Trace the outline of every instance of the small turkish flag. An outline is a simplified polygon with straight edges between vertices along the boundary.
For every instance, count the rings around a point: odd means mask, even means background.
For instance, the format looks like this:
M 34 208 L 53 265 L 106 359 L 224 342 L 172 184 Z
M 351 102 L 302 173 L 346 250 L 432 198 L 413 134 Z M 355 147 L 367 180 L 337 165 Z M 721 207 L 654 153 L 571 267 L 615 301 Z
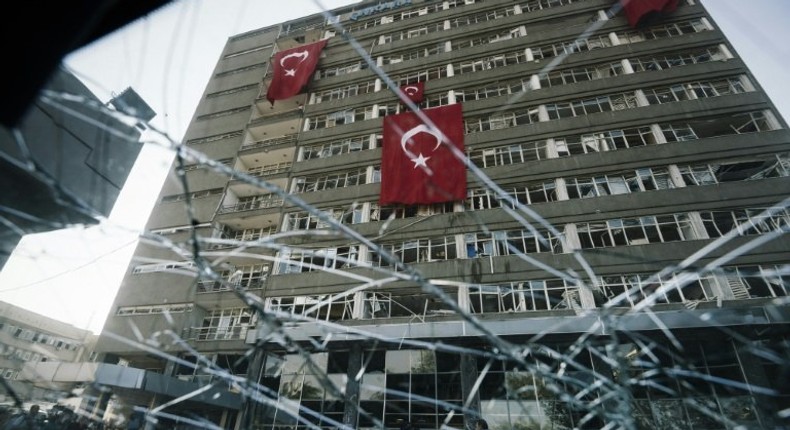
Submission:
M 462 110 L 460 103 L 441 107 L 394 115 L 388 115 L 384 119 L 381 175 L 381 191 L 379 203 L 383 205 L 396 203 L 407 204 L 429 204 L 462 200 L 466 198 L 466 167 L 464 161 L 455 154 L 453 148 L 463 154 L 464 150 L 464 132 Z M 425 124 L 419 116 L 424 114 L 428 120 Z
M 322 50 L 328 44 L 326 39 L 315 43 L 282 51 L 275 54 L 273 62 L 274 69 L 272 80 L 267 91 L 266 97 L 274 106 L 274 101 L 286 99 L 300 93 L 303 88 L 310 80 L 315 70 Z
M 620 0 L 626 15 L 629 25 L 634 28 L 641 26 L 648 21 L 652 21 L 652 18 L 676 11 L 678 4 L 678 0 Z
M 418 83 L 405 85 L 400 87 L 400 91 L 410 100 L 416 104 L 421 104 L 424 100 L 424 82 L 416 82 Z

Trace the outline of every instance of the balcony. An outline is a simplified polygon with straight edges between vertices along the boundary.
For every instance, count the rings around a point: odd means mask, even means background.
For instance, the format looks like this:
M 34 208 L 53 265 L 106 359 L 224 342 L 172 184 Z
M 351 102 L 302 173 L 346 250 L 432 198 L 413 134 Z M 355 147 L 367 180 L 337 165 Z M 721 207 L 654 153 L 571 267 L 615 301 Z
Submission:
M 240 152 L 257 149 L 266 148 L 270 148 L 276 146 L 284 145 L 295 146 L 297 139 L 297 134 L 290 134 L 256 141 L 248 143 L 243 144 L 239 151 Z
M 273 164 L 262 166 L 253 167 L 248 169 L 245 173 L 253 177 L 260 178 L 281 175 L 285 173 L 289 172 L 292 166 L 292 162 L 283 162 L 281 163 Z M 238 181 L 238 179 L 234 176 L 233 180 Z
M 224 206 L 219 209 L 219 214 L 235 213 L 256 210 L 260 209 L 275 208 L 281 207 L 283 204 L 283 199 L 275 194 L 266 194 L 268 195 L 255 196 L 252 198 L 248 198 L 235 204 Z
M 262 279 L 245 280 L 232 282 L 228 281 L 204 280 L 197 282 L 197 293 L 214 293 L 227 291 L 231 291 L 237 289 L 247 290 L 260 289 L 265 285 L 266 281 L 265 275 Z
M 234 340 L 246 340 L 248 331 L 252 328 L 254 331 L 254 325 L 235 325 L 237 326 L 225 327 L 192 327 L 191 332 L 191 339 L 199 341 Z

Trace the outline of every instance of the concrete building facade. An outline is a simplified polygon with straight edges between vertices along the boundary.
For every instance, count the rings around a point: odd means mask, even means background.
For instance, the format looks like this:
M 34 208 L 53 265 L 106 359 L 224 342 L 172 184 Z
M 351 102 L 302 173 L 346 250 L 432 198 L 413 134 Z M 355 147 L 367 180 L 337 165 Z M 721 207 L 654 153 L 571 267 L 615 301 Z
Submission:
M 93 333 L 4 302 L 0 302 L 0 372 L 8 387 L 23 401 L 41 401 L 56 402 L 63 397 L 63 393 L 77 388 L 77 383 L 89 379 L 85 377 L 80 381 L 71 377 L 48 378 L 42 371 L 46 368 L 56 369 L 66 364 L 89 362 L 93 358 L 92 354 L 98 336 Z M 3 404 L 13 404 L 14 398 L 4 389 L 0 395 Z M 90 376 L 94 368 L 84 372 Z
M 788 376 L 788 226 L 790 213 L 782 201 L 790 190 L 787 124 L 699 1 L 682 1 L 676 11 L 646 27 L 631 28 L 611 0 L 401 0 L 381 3 L 368 2 L 230 37 L 184 138 L 185 152 L 176 162 L 147 226 L 154 239 L 139 246 L 97 347 L 106 362 L 125 365 L 113 377 L 97 378 L 129 406 L 154 408 L 194 391 L 196 395 L 168 405 L 167 412 L 198 424 L 204 418 L 225 428 L 397 428 L 407 419 L 423 428 L 472 428 L 481 415 L 495 428 L 600 428 L 612 423 L 632 428 L 775 428 L 790 398 L 782 382 Z M 462 103 L 469 161 L 502 189 L 498 192 L 469 170 L 467 200 L 426 206 L 379 206 L 382 118 L 406 109 L 389 87 L 425 82 L 425 108 Z M 265 99 L 275 52 L 329 38 L 309 88 L 298 96 L 271 104 Z

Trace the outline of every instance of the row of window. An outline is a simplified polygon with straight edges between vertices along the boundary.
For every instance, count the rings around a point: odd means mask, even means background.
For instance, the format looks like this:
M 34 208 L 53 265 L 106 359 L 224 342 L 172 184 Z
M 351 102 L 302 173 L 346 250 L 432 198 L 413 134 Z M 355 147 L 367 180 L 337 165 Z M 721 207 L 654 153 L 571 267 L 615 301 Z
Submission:
M 48 358 L 36 352 L 22 348 L 0 343 L 0 357 L 6 357 L 7 359 L 35 363 L 41 361 L 47 362 Z
M 192 261 L 182 261 L 180 262 L 168 262 L 144 264 L 135 266 L 132 272 L 133 274 L 137 274 L 161 272 L 184 272 L 191 273 L 195 270 L 196 264 Z
M 653 105 L 688 100 L 737 94 L 749 91 L 753 88 L 745 75 L 707 81 L 683 83 L 665 87 L 652 88 L 632 92 L 605 95 L 572 101 L 551 103 L 534 107 L 523 108 L 513 112 L 504 112 L 489 116 L 466 119 L 466 132 L 471 133 L 513 127 L 541 121 L 541 106 L 545 109 L 545 121 L 586 115 L 595 113 L 631 109 L 644 105 Z M 394 102 L 389 104 L 351 108 L 306 119 L 306 128 L 310 130 L 329 128 L 398 113 L 405 108 L 400 103 Z M 514 83 L 504 83 L 482 88 L 478 90 L 460 90 L 454 91 L 457 101 L 466 101 L 513 93 L 515 84 L 517 92 L 524 88 L 528 81 L 521 80 Z M 427 107 L 449 104 L 449 96 L 438 96 L 426 103 Z M 638 97 L 640 92 L 644 97 L 644 101 L 640 103 Z
M 116 316 L 152 315 L 150 314 L 163 314 L 167 313 L 170 314 L 192 312 L 194 308 L 194 303 L 170 303 L 172 304 L 156 305 L 126 306 L 119 307 L 116 311 Z
M 18 370 L 17 369 L 7 368 L 0 368 L 0 374 L 4 379 L 11 380 L 16 379 L 16 378 L 18 374 Z
M 538 253 L 566 253 L 578 249 L 590 249 L 715 238 L 735 228 L 739 235 L 757 235 L 785 229 L 790 225 L 790 211 L 786 209 L 764 214 L 765 208 L 750 208 L 725 211 L 709 211 L 638 217 L 579 223 L 567 225 L 562 233 L 555 230 L 520 229 L 411 240 L 402 242 L 380 244 L 381 249 L 392 257 L 384 257 L 381 253 L 369 251 L 360 245 L 355 245 L 314 250 L 287 249 L 280 252 L 278 274 L 305 272 L 330 268 L 336 269 L 359 266 L 394 267 L 396 261 L 407 264 L 450 260 L 458 258 L 470 258 Z
M 711 273 L 689 277 L 687 273 L 651 274 L 645 273 L 598 276 L 592 291 L 595 305 L 601 307 L 633 307 L 645 300 L 655 303 L 681 303 L 693 306 L 701 302 L 720 300 L 787 297 L 790 293 L 790 270 L 787 266 L 756 265 L 750 266 L 723 267 Z M 382 292 L 362 292 L 353 294 L 294 296 L 265 298 L 265 310 L 308 320 L 333 321 L 421 316 L 425 317 L 447 315 L 455 312 L 445 303 L 438 302 L 426 294 Z M 495 284 L 461 286 L 455 291 L 449 291 L 462 309 L 474 314 L 504 313 L 583 308 L 580 297 L 582 286 L 572 279 L 553 278 L 549 279 L 511 282 Z M 225 309 L 214 311 L 204 319 L 202 330 L 211 334 L 210 339 L 238 339 L 241 333 L 249 329 L 255 318 L 241 309 Z
M 349 23 L 344 28 L 345 32 L 352 33 L 386 24 L 387 24 L 440 11 L 445 10 L 464 5 L 474 4 L 476 0 L 451 0 L 443 2 L 421 7 L 415 9 L 399 10 L 395 13 L 391 15 L 384 15 L 368 20 L 359 22 Z M 484 0 L 477 0 L 477 3 L 482 3 Z
M 210 311 L 203 319 L 201 326 L 194 329 L 193 337 L 197 340 L 201 341 L 212 340 L 244 340 L 248 330 L 254 329 L 257 319 L 257 315 L 251 308 L 228 308 Z
M 217 275 L 223 280 L 205 279 L 199 280 L 197 284 L 197 293 L 209 293 L 225 291 L 230 291 L 234 289 L 242 289 L 246 290 L 263 288 L 269 273 L 269 265 L 250 265 L 238 266 L 231 270 L 223 270 Z
M 675 37 L 711 29 L 710 24 L 701 18 L 689 21 L 658 26 L 636 32 L 632 31 L 607 35 L 592 35 L 585 39 L 576 39 L 551 44 L 536 48 L 520 49 L 481 59 L 468 60 L 452 64 L 453 74 L 467 73 L 560 56 L 628 43 L 636 43 L 648 40 Z M 375 91 L 375 81 L 359 84 L 354 84 L 340 88 L 324 90 L 316 93 L 310 103 L 317 103 Z M 438 66 L 425 70 L 411 72 L 390 76 L 397 85 L 402 85 L 442 78 L 448 76 L 447 66 Z M 694 62 L 693 57 L 683 57 L 679 59 L 673 57 L 669 59 L 654 58 L 635 59 L 635 70 L 652 70 L 664 65 Z M 493 34 L 482 39 L 464 41 L 463 44 L 480 44 L 523 35 L 523 28 L 508 30 L 508 35 Z M 406 53 L 398 54 L 387 60 L 402 58 L 420 58 L 426 54 L 426 50 L 440 52 L 444 49 L 440 44 L 413 50 L 414 54 Z M 347 65 L 337 66 L 338 69 L 361 67 L 358 62 Z M 605 67 L 595 73 L 611 73 Z M 546 79 L 547 73 L 540 74 L 541 82 Z M 459 44 L 453 50 L 465 48 Z M 714 57 L 727 56 L 723 52 Z
M 612 94 L 571 101 L 553 103 L 476 117 L 468 117 L 464 119 L 466 134 L 503 129 L 545 121 L 582 116 L 596 113 L 632 109 L 642 106 L 743 93 L 752 87 L 745 75 L 702 82 L 683 83 L 670 86 L 640 90 L 633 92 Z M 640 102 L 640 92 L 644 97 L 644 101 Z
M 0 322 L 0 330 L 10 334 L 12 337 L 34 343 L 51 346 L 58 350 L 64 349 L 70 351 L 76 351 L 82 344 L 32 329 L 20 327 L 15 325 L 3 322 Z
M 188 194 L 183 193 L 165 196 L 161 200 L 162 203 L 176 202 L 211 197 L 209 196 L 221 194 L 224 192 L 224 188 L 214 188 L 205 190 L 195 191 Z
M 225 213 L 240 212 L 261 209 L 273 208 L 282 206 L 283 202 L 283 198 L 275 194 L 264 194 L 238 198 L 238 202 L 231 204 L 222 206 L 219 210 L 220 214 Z
M 596 133 L 551 138 L 551 144 L 546 140 L 486 149 L 469 149 L 468 156 L 476 166 L 483 168 L 520 163 L 542 159 L 629 148 L 658 143 L 650 126 L 636 128 L 596 132 Z M 659 125 L 664 139 L 668 142 L 686 141 L 706 137 L 713 137 L 718 135 L 772 130 L 765 112 L 753 112 L 751 113 L 737 114 L 727 118 L 714 118 L 706 120 L 707 124 L 722 122 L 726 120 L 735 121 L 729 125 L 721 127 L 718 133 L 705 133 L 701 137 L 689 123 Z M 298 161 L 337 156 L 368 149 L 380 147 L 383 138 L 381 134 L 364 135 L 300 147 Z M 457 91 L 456 96 L 462 100 L 465 99 L 465 92 Z M 703 130 L 713 130 L 710 126 Z
M 473 149 L 469 151 L 470 160 L 479 167 L 484 168 L 596 152 L 618 150 L 665 142 L 676 142 L 724 135 L 771 130 L 778 127 L 768 111 L 729 115 L 693 120 L 700 123 L 700 135 L 690 123 L 667 124 L 598 132 L 589 134 L 557 137 L 541 141 L 483 149 Z M 379 166 L 371 166 L 350 171 L 294 178 L 291 192 L 295 193 L 319 191 L 357 185 L 381 182 Z M 371 145 L 380 145 L 380 135 L 374 134 L 332 142 L 307 148 L 305 154 L 312 158 L 316 152 L 320 157 L 355 151 L 364 146 L 366 141 Z M 514 190 L 513 195 L 520 201 L 528 204 L 556 200 L 555 184 L 553 180 L 540 184 L 531 184 L 521 191 Z M 281 206 L 283 200 L 279 196 L 268 194 L 241 198 L 238 203 L 221 208 L 221 213 Z M 734 169 L 745 172 L 750 169 L 748 164 L 736 167 L 725 164 L 720 166 L 683 166 L 681 171 L 686 185 L 714 183 L 710 178 L 703 177 L 703 169 Z M 782 170 L 778 170 L 781 164 L 786 162 L 785 157 L 779 157 L 776 163 L 772 162 L 760 169 L 756 164 L 753 178 L 783 176 Z M 483 193 L 471 195 L 468 207 L 479 208 L 497 201 L 495 196 Z M 588 180 L 580 179 L 575 190 L 571 188 L 567 191 L 573 199 L 576 195 L 592 197 L 591 190 L 584 185 Z M 628 189 L 659 189 L 658 186 L 649 186 L 636 177 Z M 413 209 L 385 208 L 383 209 L 398 216 L 418 211 Z M 371 209 L 370 219 L 379 219 L 378 207 Z M 610 183 L 609 190 L 615 192 L 626 188 Z M 728 177 L 722 177 L 719 181 L 729 181 Z M 667 180 L 661 179 L 660 184 L 667 184 Z M 654 183 L 659 180 L 654 177 L 650 179 Z M 594 192 L 602 192 L 603 187 Z
M 526 205 L 560 200 L 588 198 L 691 186 L 708 185 L 730 182 L 790 176 L 790 155 L 778 154 L 773 156 L 752 158 L 716 163 L 677 166 L 678 176 L 673 179 L 669 167 L 655 167 L 603 174 L 587 177 L 570 177 L 519 186 L 505 187 L 505 191 L 514 201 Z M 356 203 L 348 207 L 325 208 L 318 214 L 306 211 L 294 212 L 286 215 L 284 227 L 287 231 L 329 228 L 329 223 L 323 217 L 345 224 L 355 224 L 388 219 L 391 215 L 394 219 L 454 212 L 454 203 L 447 204 L 389 207 L 381 208 L 375 203 Z M 502 207 L 503 201 L 494 191 L 483 188 L 469 189 L 465 207 L 472 210 L 481 210 Z M 558 186 L 564 189 L 566 198 L 560 198 L 557 191 Z
M 469 151 L 469 158 L 477 167 L 486 168 L 568 156 L 599 152 L 619 150 L 657 144 L 660 138 L 667 142 L 679 142 L 727 135 L 768 131 L 776 129 L 778 125 L 769 116 L 769 112 L 758 111 L 731 115 L 713 117 L 679 123 L 668 123 L 657 125 L 656 132 L 649 126 L 601 131 L 594 133 L 555 137 L 540 141 L 482 149 L 473 149 Z

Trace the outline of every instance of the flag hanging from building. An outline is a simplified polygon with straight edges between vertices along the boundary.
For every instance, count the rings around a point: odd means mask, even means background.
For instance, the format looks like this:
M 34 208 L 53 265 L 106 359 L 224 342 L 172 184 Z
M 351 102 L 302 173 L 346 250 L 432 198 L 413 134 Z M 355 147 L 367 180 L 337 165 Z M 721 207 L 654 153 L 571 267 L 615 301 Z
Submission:
M 642 25 L 644 21 L 651 21 L 657 15 L 662 15 L 675 11 L 678 5 L 678 0 L 620 0 L 629 24 L 631 27 L 635 28 Z
M 464 153 L 464 132 L 462 110 L 460 103 L 446 106 L 384 117 L 382 155 L 380 204 L 429 204 L 463 200 L 466 196 L 466 170 L 464 162 L 453 153 L 452 147 Z M 437 128 L 434 128 L 420 120 L 421 114 L 426 116 Z
M 304 86 L 309 82 L 312 77 L 322 51 L 328 40 L 322 40 L 315 43 L 285 50 L 275 54 L 273 62 L 273 77 L 268 89 L 266 97 L 273 105 L 275 100 L 283 100 L 300 93 Z
M 419 104 L 423 102 L 424 98 L 424 82 L 419 82 L 412 84 L 408 84 L 400 87 L 400 91 L 410 100 L 415 104 Z

